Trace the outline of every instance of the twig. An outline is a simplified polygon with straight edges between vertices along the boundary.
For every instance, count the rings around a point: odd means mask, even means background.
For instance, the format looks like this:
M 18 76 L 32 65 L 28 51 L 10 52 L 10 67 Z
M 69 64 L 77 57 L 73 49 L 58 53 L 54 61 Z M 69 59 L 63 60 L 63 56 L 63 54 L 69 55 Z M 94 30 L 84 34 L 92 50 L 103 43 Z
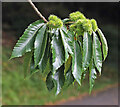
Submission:
M 45 18 L 38 10 L 32 2 L 33 1 L 29 0 L 28 1 L 36 12 L 45 22 L 48 22 Z

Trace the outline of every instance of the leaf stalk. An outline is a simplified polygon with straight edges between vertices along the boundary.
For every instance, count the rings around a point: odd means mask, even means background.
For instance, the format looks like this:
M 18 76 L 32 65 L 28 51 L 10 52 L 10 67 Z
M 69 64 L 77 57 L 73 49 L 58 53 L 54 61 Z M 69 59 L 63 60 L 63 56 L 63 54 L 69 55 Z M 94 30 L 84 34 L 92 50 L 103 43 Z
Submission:
M 28 0 L 28 1 L 31 5 L 32 7 L 36 12 L 39 16 L 40 17 L 47 23 L 48 22 L 45 18 L 40 12 L 39 10 L 38 12 L 38 10 L 34 4 L 33 5 L 32 0 Z

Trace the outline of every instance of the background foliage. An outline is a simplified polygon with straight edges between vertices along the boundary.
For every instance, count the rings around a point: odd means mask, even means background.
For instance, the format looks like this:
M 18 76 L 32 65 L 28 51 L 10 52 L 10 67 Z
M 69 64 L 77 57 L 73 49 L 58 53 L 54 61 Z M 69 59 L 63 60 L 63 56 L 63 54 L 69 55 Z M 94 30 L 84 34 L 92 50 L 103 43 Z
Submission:
M 35 74 L 31 79 L 25 80 L 24 81 L 23 70 L 23 69 L 21 65 L 23 64 L 22 58 L 19 62 L 17 58 L 16 60 L 11 62 L 7 60 L 10 58 L 11 52 L 12 49 L 18 38 L 22 35 L 24 30 L 28 25 L 36 20 L 40 19 L 39 18 L 31 7 L 28 3 L 4 3 L 2 4 L 3 8 L 2 7 L 3 15 L 3 53 L 2 51 L 3 58 L 2 56 L 3 64 L 2 62 L 3 70 L 3 104 L 44 104 L 50 102 L 54 102 L 64 98 L 66 99 L 70 97 L 71 96 L 78 96 L 86 92 L 88 93 L 88 89 L 87 78 L 81 88 L 76 83 L 75 86 L 71 86 L 67 89 L 64 89 L 62 93 L 56 98 L 53 93 L 54 89 L 51 93 L 48 92 L 44 81 L 45 81 L 44 76 L 44 74 Z M 113 83 L 117 82 L 117 58 L 118 48 L 117 44 L 118 34 L 118 4 L 116 3 L 60 3 L 56 2 L 58 3 L 34 3 L 43 14 L 46 18 L 51 14 L 54 14 L 62 18 L 64 18 L 68 16 L 68 14 L 72 12 L 77 10 L 80 11 L 90 18 L 94 18 L 97 20 L 98 24 L 104 33 L 109 45 L 109 55 L 103 65 L 102 76 L 96 81 L 94 89 L 99 89 L 103 88 L 109 84 L 113 84 Z M 51 96 L 48 100 L 47 96 Z

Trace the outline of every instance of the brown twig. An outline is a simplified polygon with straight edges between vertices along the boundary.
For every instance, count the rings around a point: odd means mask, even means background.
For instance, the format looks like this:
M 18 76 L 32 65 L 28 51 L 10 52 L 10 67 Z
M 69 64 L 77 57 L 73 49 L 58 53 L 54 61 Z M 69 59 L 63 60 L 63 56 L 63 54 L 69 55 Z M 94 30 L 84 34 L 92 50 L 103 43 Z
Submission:
M 32 2 L 33 1 L 29 0 L 28 1 L 36 12 L 46 23 L 48 22 L 45 18 L 38 10 Z

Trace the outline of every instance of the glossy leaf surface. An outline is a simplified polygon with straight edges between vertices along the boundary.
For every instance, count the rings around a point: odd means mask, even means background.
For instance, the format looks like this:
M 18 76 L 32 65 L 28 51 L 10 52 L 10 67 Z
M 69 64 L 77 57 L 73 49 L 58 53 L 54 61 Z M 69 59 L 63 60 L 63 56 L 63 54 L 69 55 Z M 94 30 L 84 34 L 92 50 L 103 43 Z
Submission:
M 82 62 L 83 70 L 85 71 L 89 66 L 91 60 L 92 54 L 92 42 L 91 35 L 90 35 L 86 32 L 84 32 L 83 41 L 83 53 Z
M 68 30 L 66 30 L 68 29 L 64 26 L 61 31 L 62 38 L 64 42 L 64 44 L 66 51 L 70 53 L 72 56 L 73 54 L 74 48 L 73 50 L 74 37 L 73 33 L 72 33 Z
M 108 52 L 108 47 L 106 39 L 104 35 L 100 29 L 98 27 L 98 30 L 97 30 L 101 40 L 102 44 L 102 48 L 104 59 L 105 60 L 107 56 Z
M 94 85 L 95 80 L 97 77 L 97 73 L 95 69 L 95 66 L 93 62 L 93 58 L 91 61 L 91 63 L 89 69 L 89 82 L 90 86 L 89 91 L 90 94 Z
M 63 86 L 65 81 L 64 72 L 64 65 L 62 66 L 58 69 L 54 75 L 55 76 L 52 76 L 56 89 L 56 94 L 57 96 L 60 92 Z
M 61 37 L 60 35 L 56 36 L 58 35 L 54 35 L 52 38 L 51 46 L 52 50 L 52 61 L 53 67 L 53 71 L 54 73 L 56 69 L 57 70 L 65 61 L 65 52 Z
M 33 45 L 34 47 L 34 42 L 36 35 L 37 32 L 43 24 L 42 22 L 41 24 L 39 20 L 29 25 L 27 29 L 26 29 L 24 33 L 20 38 L 16 44 L 14 48 L 10 59 L 17 57 L 19 57 L 23 55 L 27 52 L 29 52 L 34 48 Z
M 46 29 L 46 25 L 44 25 L 38 32 L 36 36 L 35 43 L 34 42 L 34 47 L 35 51 L 34 52 L 34 56 L 35 66 L 37 66 L 37 65 L 42 59 L 44 55 L 45 50 L 47 42 L 47 36 L 48 36 L 46 32 L 45 31 Z
M 65 60 L 66 62 L 69 56 L 67 49 L 68 49 L 68 45 L 66 41 L 67 41 L 65 37 L 65 36 L 64 32 L 60 29 L 60 32 L 63 44 L 65 52 Z
M 82 56 L 80 48 L 80 46 L 76 40 L 74 43 L 74 53 L 72 59 L 72 73 L 77 82 L 81 85 L 81 81 L 82 69 Z
M 44 55 L 41 59 L 38 65 L 40 70 L 40 71 L 44 72 L 45 68 L 46 68 L 49 56 L 50 52 L 49 39 L 49 38 L 48 36 L 46 48 L 44 54 Z
M 93 56 L 95 65 L 98 70 L 101 76 L 101 74 L 102 60 L 102 56 L 100 43 L 99 39 L 95 32 L 93 32 Z

